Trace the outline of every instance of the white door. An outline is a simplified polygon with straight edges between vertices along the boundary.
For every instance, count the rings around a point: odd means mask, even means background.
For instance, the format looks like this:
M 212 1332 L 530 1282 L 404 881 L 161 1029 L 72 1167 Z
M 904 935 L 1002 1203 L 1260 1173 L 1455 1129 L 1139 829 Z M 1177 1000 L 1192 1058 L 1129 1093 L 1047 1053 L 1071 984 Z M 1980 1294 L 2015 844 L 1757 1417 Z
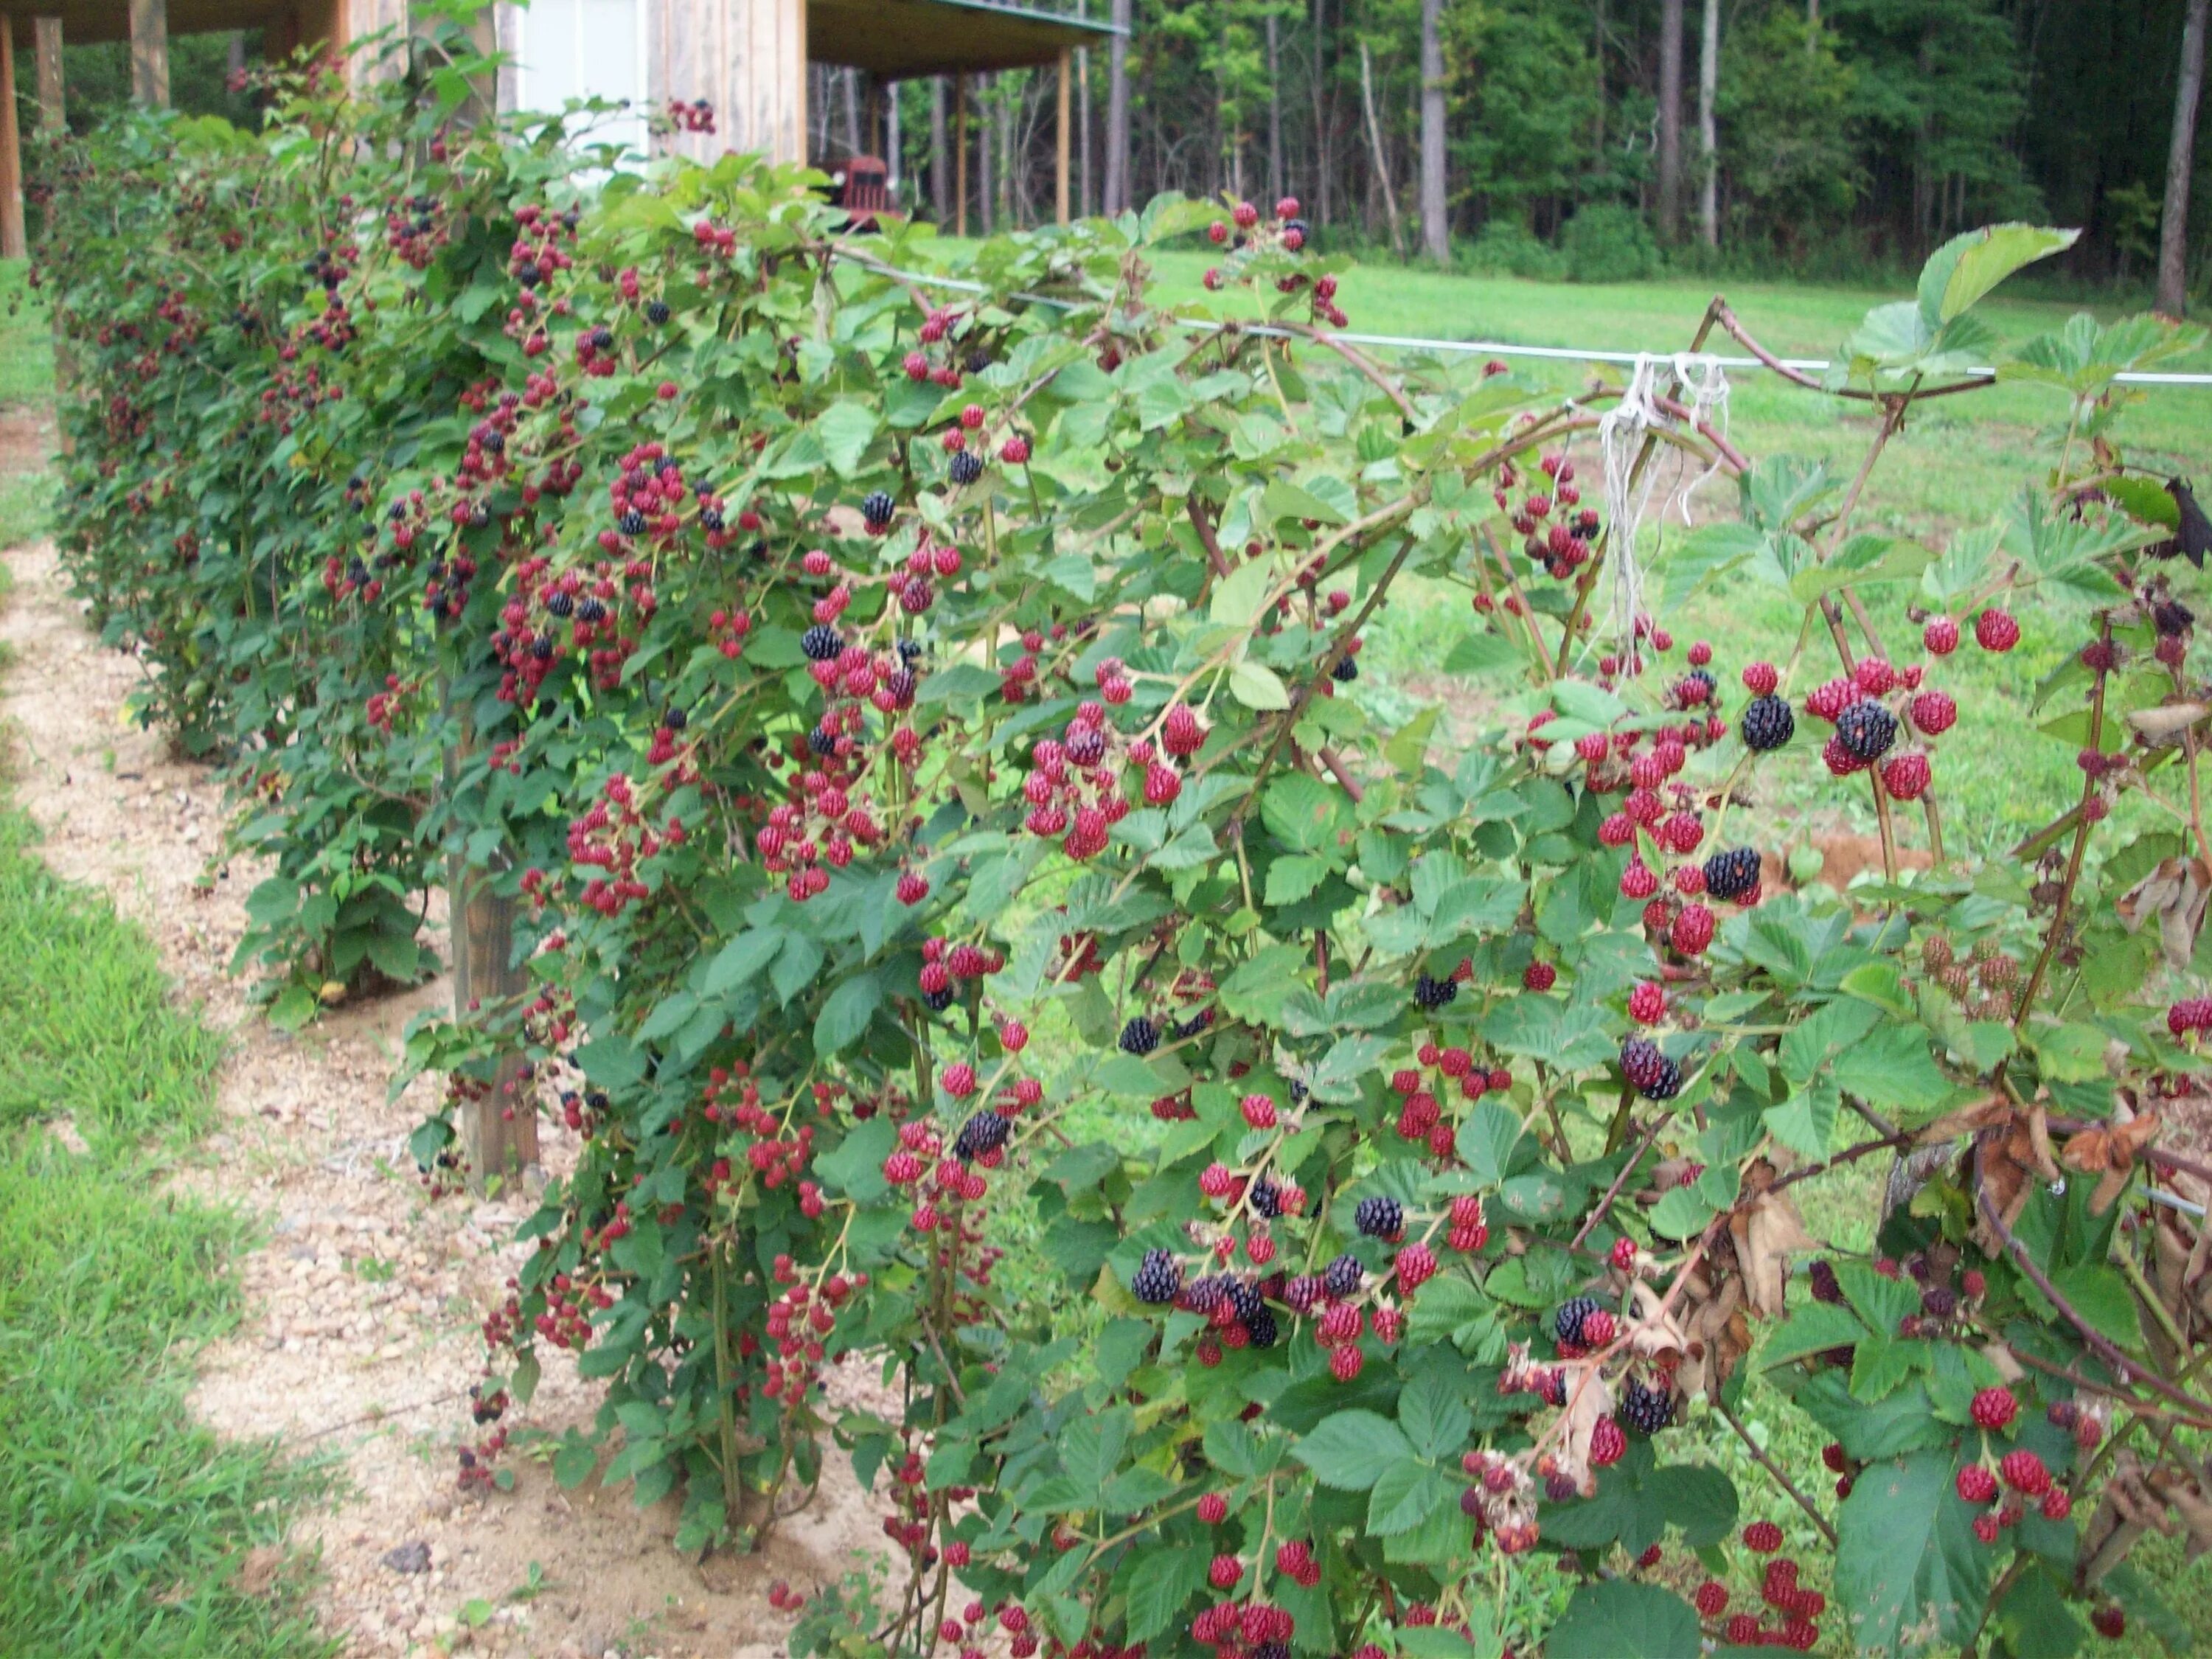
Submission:
M 533 0 L 516 10 L 517 106 L 524 110 L 557 112 L 571 99 L 598 98 L 627 103 L 623 114 L 600 117 L 582 136 L 585 141 L 626 143 L 641 157 L 647 149 L 644 0 Z

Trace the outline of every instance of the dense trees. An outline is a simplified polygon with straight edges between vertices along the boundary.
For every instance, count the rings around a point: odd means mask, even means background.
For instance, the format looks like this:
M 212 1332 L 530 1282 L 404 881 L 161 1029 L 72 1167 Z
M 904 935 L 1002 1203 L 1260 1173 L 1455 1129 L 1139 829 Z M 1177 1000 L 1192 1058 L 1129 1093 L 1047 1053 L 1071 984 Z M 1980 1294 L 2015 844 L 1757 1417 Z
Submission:
M 1395 213 L 1407 248 L 1431 256 L 1500 222 L 1547 238 L 1586 204 L 1625 203 L 1671 241 L 1707 240 L 1735 256 L 1831 268 L 1914 259 L 1965 224 L 2039 215 L 2085 228 L 2067 259 L 2075 277 L 2148 281 L 2159 260 L 2162 221 L 2174 226 L 2176 257 L 2187 256 L 2185 189 L 2168 198 L 2169 154 L 2192 173 L 2196 149 L 2181 143 L 2203 77 L 2180 86 L 2186 20 L 2197 0 L 1114 0 L 1089 7 L 1130 27 L 1127 47 L 1090 54 L 1106 205 L 1122 206 L 1164 189 L 1298 194 L 1315 223 L 1345 237 L 1389 243 Z M 1017 217 L 1049 208 L 1049 76 L 1003 76 L 976 94 L 1015 118 L 980 124 L 1002 140 L 989 164 L 1009 186 Z M 906 129 L 921 158 L 929 94 L 915 87 Z

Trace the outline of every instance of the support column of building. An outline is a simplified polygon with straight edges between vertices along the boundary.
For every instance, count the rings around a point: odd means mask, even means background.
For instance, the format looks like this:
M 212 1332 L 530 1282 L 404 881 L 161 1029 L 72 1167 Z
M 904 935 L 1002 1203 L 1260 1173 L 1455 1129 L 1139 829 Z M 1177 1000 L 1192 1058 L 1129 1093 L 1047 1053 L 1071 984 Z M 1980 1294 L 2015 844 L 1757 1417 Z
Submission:
M 27 255 L 22 188 L 21 144 L 17 115 L 13 18 L 0 12 L 0 258 L 20 258 Z
M 63 72 L 63 20 L 58 16 L 40 16 L 34 20 L 35 41 L 34 46 L 36 82 L 42 131 L 59 134 L 65 126 L 64 88 Z
M 166 0 L 130 0 L 131 51 L 133 100 L 145 109 L 167 109 L 171 102 Z

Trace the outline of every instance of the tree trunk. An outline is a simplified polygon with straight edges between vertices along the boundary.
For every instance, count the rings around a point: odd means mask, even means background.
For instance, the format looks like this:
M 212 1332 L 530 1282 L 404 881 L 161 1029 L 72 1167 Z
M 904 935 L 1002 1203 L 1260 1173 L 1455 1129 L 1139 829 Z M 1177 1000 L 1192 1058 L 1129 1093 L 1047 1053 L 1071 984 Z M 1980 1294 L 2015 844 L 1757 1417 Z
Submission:
M 1131 205 L 1129 103 L 1127 60 L 1127 31 L 1131 26 L 1132 0 L 1112 0 L 1111 20 L 1120 33 L 1114 36 L 1109 48 L 1109 88 L 1104 172 L 1104 211 L 1110 216 L 1127 210 Z
M 931 127 L 931 153 L 932 191 L 938 222 L 942 227 L 951 223 L 953 217 L 953 186 L 948 143 L 945 83 L 942 76 L 932 80 Z
M 1594 140 L 1594 156 L 1599 167 L 1603 167 L 1606 141 L 1607 94 L 1606 67 L 1606 46 L 1607 28 L 1607 0 L 1595 0 L 1594 10 L 1593 59 L 1595 85 L 1595 106 Z
M 848 156 L 862 153 L 860 116 L 860 70 L 849 68 L 843 71 L 842 77 L 844 96 L 844 122 L 846 149 Z
M 1268 189 L 1271 203 L 1281 200 L 1286 193 L 1283 161 L 1280 86 L 1279 20 L 1272 11 L 1266 17 L 1266 38 L 1268 75 Z
M 1701 238 L 1709 248 L 1718 247 L 1716 104 L 1720 37 L 1720 0 L 1704 0 L 1698 85 L 1698 108 L 1701 168 L 1701 185 L 1699 218 Z
M 1371 52 L 1364 38 L 1360 44 L 1362 100 L 1373 155 L 1374 175 L 1386 212 L 1389 240 L 1394 257 L 1402 261 L 1405 252 L 1398 210 L 1390 177 L 1388 155 L 1376 113 L 1372 88 Z
M 1425 249 L 1430 258 L 1440 265 L 1449 263 L 1449 246 L 1446 177 L 1446 100 L 1440 30 L 1443 0 L 1423 0 L 1420 25 L 1420 208 Z
M 1315 142 L 1316 173 L 1315 207 L 1318 223 L 1325 228 L 1331 223 L 1333 200 L 1333 150 L 1329 104 L 1324 90 L 1325 46 L 1328 36 L 1326 0 L 1313 0 L 1310 89 Z
M 2186 299 L 2187 221 L 2197 108 L 2203 87 L 2208 0 L 2190 0 L 2185 20 L 2162 216 L 2156 307 L 2175 319 L 2184 316 Z
M 898 82 L 886 82 L 884 87 L 887 177 L 888 187 L 895 200 L 901 187 L 904 170 L 902 153 L 903 137 L 902 130 L 900 88 Z
M 979 234 L 987 238 L 994 232 L 994 112 L 987 103 L 981 112 L 976 147 L 978 174 L 977 201 Z M 984 93 L 994 88 L 994 77 L 980 75 L 977 78 L 979 101 Z
M 1661 239 L 1670 244 L 1679 240 L 1681 226 L 1681 94 L 1684 0 L 1662 0 L 1659 65 L 1657 177 L 1657 209 Z

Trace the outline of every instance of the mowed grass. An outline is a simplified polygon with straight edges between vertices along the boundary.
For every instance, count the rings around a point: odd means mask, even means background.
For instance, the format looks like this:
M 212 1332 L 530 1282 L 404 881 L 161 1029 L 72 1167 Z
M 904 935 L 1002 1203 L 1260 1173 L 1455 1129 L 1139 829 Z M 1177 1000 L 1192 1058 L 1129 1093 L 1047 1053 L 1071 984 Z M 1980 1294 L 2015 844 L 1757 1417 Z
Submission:
M 251 1552 L 281 1549 L 289 1510 L 320 1484 L 266 1446 L 227 1443 L 194 1423 L 186 1399 L 195 1349 L 235 1322 L 238 1292 L 227 1263 L 247 1231 L 242 1218 L 164 1193 L 164 1176 L 216 1121 L 211 1087 L 222 1044 L 192 1014 L 173 1005 L 152 942 L 118 919 L 103 896 L 62 883 L 39 858 L 33 828 L 5 799 L 5 732 L 0 732 L 0 1003 L 9 1051 L 0 1073 L 0 1655 L 20 1659 L 272 1659 L 325 1652 L 304 1607 L 302 1563 L 267 1555 L 240 1582 Z M 36 311 L 15 309 L 22 267 L 0 264 L 0 415 L 41 388 L 24 366 L 46 338 Z M 51 472 L 0 475 L 0 545 L 18 545 L 42 525 Z

